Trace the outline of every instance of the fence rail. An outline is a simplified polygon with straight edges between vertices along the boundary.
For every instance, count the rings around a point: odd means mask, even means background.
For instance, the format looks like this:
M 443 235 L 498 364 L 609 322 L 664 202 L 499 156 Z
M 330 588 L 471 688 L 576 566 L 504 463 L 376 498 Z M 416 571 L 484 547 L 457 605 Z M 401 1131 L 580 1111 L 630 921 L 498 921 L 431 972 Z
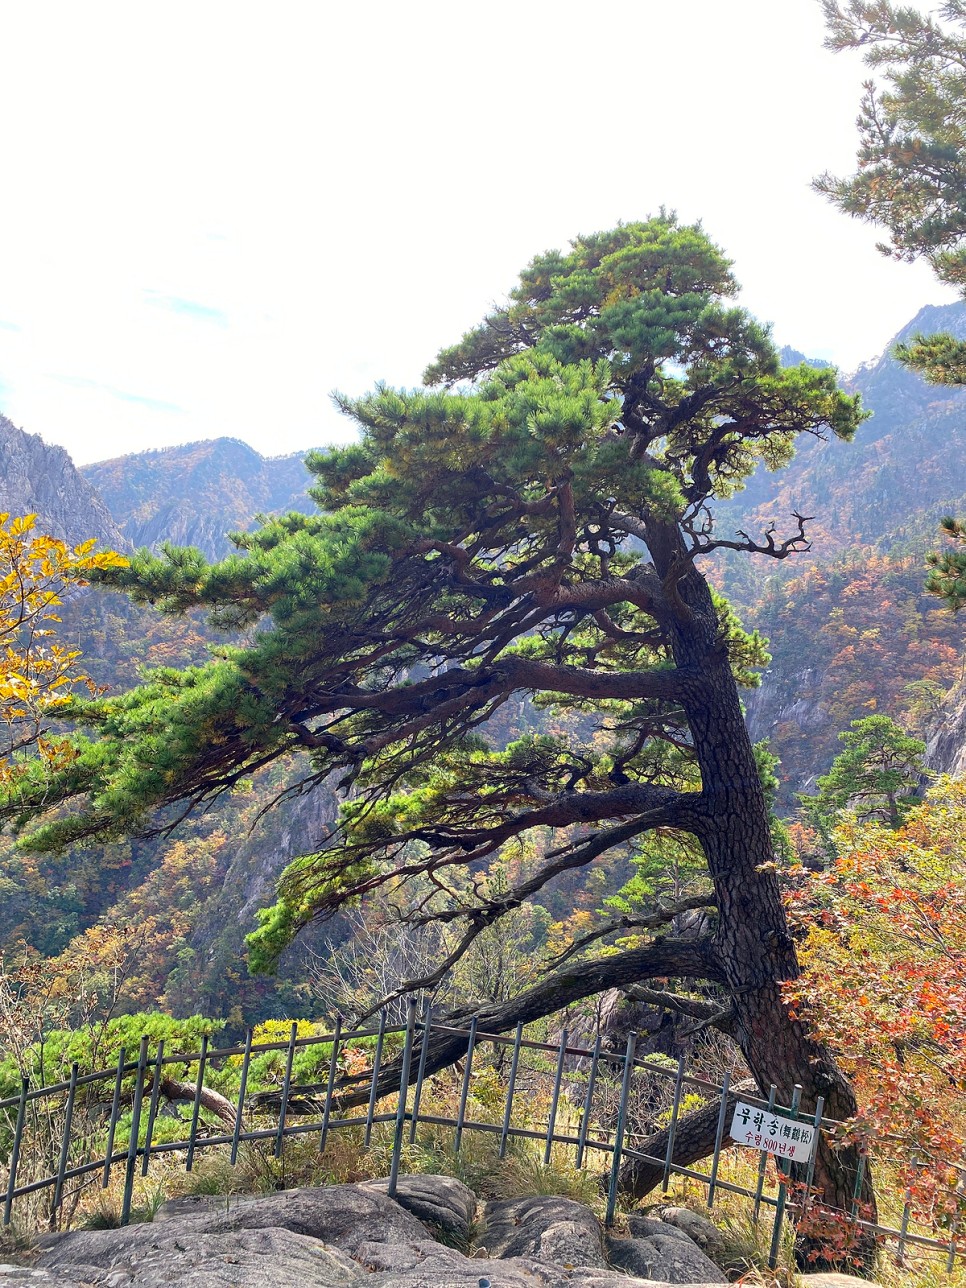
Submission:
M 722 1086 L 687 1071 L 683 1057 L 673 1066 L 636 1054 L 637 1034 L 631 1034 L 623 1053 L 603 1049 L 599 1035 L 591 1048 L 570 1042 L 566 1029 L 554 1044 L 524 1038 L 522 1023 L 512 1036 L 480 1031 L 474 1018 L 466 1030 L 435 1023 L 428 1008 L 420 1019 L 411 1000 L 406 1024 L 391 1023 L 382 1011 L 377 1027 L 343 1032 L 339 1020 L 330 1034 L 299 1037 L 293 1021 L 288 1039 L 255 1043 L 250 1030 L 243 1044 L 211 1050 L 205 1037 L 196 1053 L 166 1052 L 162 1039 L 152 1055 L 145 1035 L 134 1058 L 122 1049 L 114 1066 L 82 1074 L 74 1063 L 66 1080 L 33 1089 L 24 1077 L 19 1094 L 0 1100 L 0 1125 L 7 1123 L 9 1146 L 6 1176 L 0 1175 L 4 1227 L 11 1225 L 17 1200 L 52 1189 L 47 1215 L 52 1225 L 61 1218 L 66 1196 L 99 1177 L 105 1189 L 116 1166 L 124 1169 L 121 1224 L 130 1221 L 136 1177 L 147 1177 L 152 1157 L 183 1153 L 185 1170 L 192 1171 L 198 1150 L 228 1146 L 233 1167 L 243 1143 L 271 1144 L 274 1157 L 281 1158 L 285 1139 L 317 1133 L 322 1153 L 332 1132 L 358 1127 L 368 1150 L 375 1126 L 392 1126 L 389 1195 L 395 1194 L 404 1146 L 416 1142 L 419 1126 L 453 1128 L 453 1150 L 458 1153 L 467 1131 L 499 1136 L 498 1157 L 504 1159 L 511 1139 L 543 1143 L 543 1164 L 549 1164 L 555 1145 L 574 1150 L 575 1167 L 586 1168 L 591 1152 L 603 1157 L 607 1170 L 606 1225 L 614 1223 L 622 1165 L 636 1160 L 660 1169 L 665 1192 L 673 1175 L 701 1184 L 710 1210 L 719 1191 L 747 1197 L 756 1223 L 763 1208 L 772 1209 L 770 1264 L 776 1266 L 784 1222 L 809 1197 L 817 1150 L 806 1165 L 775 1157 L 777 1192 L 766 1193 L 767 1155 L 760 1153 L 754 1185 L 745 1185 L 720 1175 L 723 1152 L 730 1147 L 727 1113 L 736 1096 L 726 1077 Z M 952 1216 L 947 1240 L 913 1228 L 913 1204 L 907 1191 L 896 1226 L 864 1220 L 859 1203 L 866 1158 L 862 1155 L 850 1212 L 840 1214 L 853 1230 L 894 1242 L 900 1259 L 910 1245 L 944 1255 L 947 1273 L 966 1252 L 966 1239 L 959 1241 L 956 1216 L 965 1203 L 966 1167 L 951 1165 L 959 1180 L 947 1195 Z M 430 1033 L 466 1039 L 456 1116 L 421 1112 Z M 709 1100 L 718 1099 L 717 1127 L 708 1172 L 674 1162 L 675 1133 L 689 1088 Z M 635 1078 L 643 1074 L 667 1085 L 666 1147 L 662 1158 L 642 1151 L 629 1115 Z M 510 1057 L 501 1121 L 478 1121 L 468 1115 L 474 1060 L 484 1043 Z M 154 1140 L 166 1066 L 198 1066 L 190 1099 L 179 1082 L 176 1100 L 190 1102 L 190 1127 L 183 1140 Z M 545 1127 L 519 1126 L 513 1120 L 524 1053 L 542 1056 L 551 1094 Z M 212 1132 L 201 1111 L 213 1113 L 205 1073 L 226 1061 L 240 1058 L 239 1091 L 233 1106 L 220 1097 L 223 1131 Z M 788 1107 L 780 1105 L 773 1085 L 766 1099 L 741 1091 L 741 1101 L 806 1124 L 833 1137 L 843 1125 L 824 1117 L 821 1099 L 813 1113 L 801 1114 L 797 1087 Z M 42 1117 L 48 1125 L 48 1155 L 58 1161 L 45 1174 L 21 1180 L 23 1150 Z M 281 1087 L 248 1098 L 252 1060 L 271 1052 L 285 1053 Z M 293 1084 L 293 1065 L 298 1052 L 317 1047 L 331 1047 L 324 1081 Z M 568 1066 L 586 1070 L 586 1085 L 576 1110 L 576 1127 L 557 1129 Z M 338 1082 L 339 1059 L 348 1044 L 374 1042 L 369 1069 Z M 387 1041 L 402 1042 L 398 1088 L 387 1093 L 380 1082 Z M 264 1102 L 267 1094 L 279 1101 L 273 1124 L 245 1129 L 244 1115 L 251 1104 Z M 599 1098 L 608 1074 L 620 1080 L 620 1094 L 607 1122 L 601 1122 Z M 89 1134 L 78 1140 L 74 1124 L 80 1103 L 104 1145 L 95 1153 Z M 340 1103 L 353 1089 L 358 1100 L 368 1084 L 365 1112 L 340 1114 Z M 131 1102 L 126 1144 L 115 1148 L 118 1128 Z M 318 1111 L 309 1121 L 291 1121 L 306 1103 Z M 396 1103 L 390 1111 L 376 1108 L 394 1095 Z M 133 1093 L 123 1094 L 125 1080 L 133 1077 Z M 94 1099 L 92 1089 L 104 1089 L 104 1099 Z

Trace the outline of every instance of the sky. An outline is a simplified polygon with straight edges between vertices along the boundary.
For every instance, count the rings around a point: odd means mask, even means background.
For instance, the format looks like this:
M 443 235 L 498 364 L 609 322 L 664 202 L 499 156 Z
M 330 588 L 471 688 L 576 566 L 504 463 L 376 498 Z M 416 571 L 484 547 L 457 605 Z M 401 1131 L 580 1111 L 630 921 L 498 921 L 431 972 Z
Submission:
M 239 438 L 269 456 L 351 438 L 353 428 L 330 404 L 333 389 L 359 395 L 378 381 L 412 387 L 436 352 L 477 323 L 534 255 L 583 234 L 669 208 L 703 227 L 734 261 L 744 306 L 773 326 L 775 339 L 850 370 L 876 355 L 923 304 L 954 299 L 922 265 L 897 264 L 875 252 L 876 232 L 840 214 L 809 188 L 819 171 L 851 171 L 862 65 L 856 56 L 825 51 L 819 0 L 490 0 L 374 0 L 354 5 L 325 0 L 167 0 L 163 3 L 0 2 L 0 176 L 0 411 L 21 427 L 69 450 L 78 464 L 223 434 Z

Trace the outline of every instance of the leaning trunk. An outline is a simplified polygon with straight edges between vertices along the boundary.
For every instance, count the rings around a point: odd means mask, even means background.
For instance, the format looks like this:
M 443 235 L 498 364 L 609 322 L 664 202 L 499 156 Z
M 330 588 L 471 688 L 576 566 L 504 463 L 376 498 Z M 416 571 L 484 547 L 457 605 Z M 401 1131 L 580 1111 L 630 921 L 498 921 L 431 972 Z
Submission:
M 801 1109 L 813 1113 L 819 1096 L 824 1100 L 824 1115 L 840 1120 L 852 1118 L 857 1108 L 853 1090 L 826 1047 L 809 1036 L 800 1022 L 792 1017 L 782 995 L 782 982 L 798 978 L 799 966 L 787 923 L 775 866 L 768 807 L 708 584 L 686 558 L 677 530 L 662 529 L 650 549 L 664 581 L 673 579 L 680 613 L 669 629 L 678 668 L 699 677 L 684 701 L 702 779 L 701 816 L 696 832 L 705 853 L 719 911 L 714 950 L 733 1002 L 735 1038 L 759 1087 L 776 1086 L 779 1103 L 789 1104 L 795 1083 L 802 1087 Z M 833 1150 L 823 1144 L 816 1161 L 815 1186 L 821 1204 L 848 1212 L 854 1199 L 859 1155 L 854 1145 Z M 859 1194 L 866 1214 L 874 1220 L 875 1200 L 867 1174 Z M 687 571 L 675 577 L 684 562 Z

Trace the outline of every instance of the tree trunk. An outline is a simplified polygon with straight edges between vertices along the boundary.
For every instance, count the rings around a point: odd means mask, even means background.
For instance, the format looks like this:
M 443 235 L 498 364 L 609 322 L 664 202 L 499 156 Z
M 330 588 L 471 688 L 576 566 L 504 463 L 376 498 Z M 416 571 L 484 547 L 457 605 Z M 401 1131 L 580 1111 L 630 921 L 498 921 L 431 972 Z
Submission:
M 823 1098 L 825 1116 L 841 1120 L 852 1118 L 858 1107 L 851 1087 L 825 1046 L 810 1037 L 782 998 L 781 983 L 798 978 L 799 967 L 793 942 L 789 934 L 774 859 L 768 807 L 708 584 L 688 558 L 678 529 L 662 524 L 647 541 L 658 573 L 674 591 L 681 610 L 669 627 L 676 665 L 701 676 L 683 700 L 702 777 L 702 813 L 696 833 L 704 851 L 716 895 L 718 922 L 714 938 L 715 955 L 734 1005 L 734 1035 L 755 1081 L 764 1090 L 775 1083 L 778 1103 L 789 1105 L 795 1083 L 802 1087 L 801 1105 L 805 1114 L 814 1112 L 818 1098 Z M 818 1151 L 814 1182 L 821 1203 L 848 1213 L 854 1196 L 859 1156 L 854 1145 L 832 1150 L 823 1144 Z M 875 1219 L 875 1198 L 867 1173 L 859 1195 L 868 1216 Z

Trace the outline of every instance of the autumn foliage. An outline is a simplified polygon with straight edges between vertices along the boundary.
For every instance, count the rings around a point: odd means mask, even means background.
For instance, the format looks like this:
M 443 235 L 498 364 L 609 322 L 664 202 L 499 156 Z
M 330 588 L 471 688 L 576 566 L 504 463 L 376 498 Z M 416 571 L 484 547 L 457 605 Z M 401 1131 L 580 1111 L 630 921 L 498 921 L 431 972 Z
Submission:
M 15 770 L 12 760 L 17 753 L 33 747 L 50 762 L 65 754 L 62 743 L 45 735 L 46 724 L 78 686 L 92 687 L 81 669 L 79 651 L 56 641 L 54 633 L 67 584 L 82 585 L 90 571 L 126 565 L 126 559 L 111 551 L 94 553 L 94 540 L 72 547 L 55 538 L 36 532 L 36 515 L 13 517 L 6 513 L 0 514 L 0 726 L 0 779 L 8 779 Z
M 966 781 L 942 779 L 896 831 L 877 824 L 842 822 L 834 834 L 839 857 L 829 871 L 806 875 L 799 869 L 789 904 L 802 939 L 803 975 L 786 990 L 789 1002 L 831 1047 L 855 1083 L 861 1109 L 852 1127 L 857 1135 L 881 1146 L 885 1138 L 900 1136 L 906 1152 L 917 1158 L 904 1177 L 917 1212 L 939 1226 L 947 1225 L 958 1202 L 950 1191 L 957 1178 L 949 1165 L 962 1157 L 966 1142 Z

